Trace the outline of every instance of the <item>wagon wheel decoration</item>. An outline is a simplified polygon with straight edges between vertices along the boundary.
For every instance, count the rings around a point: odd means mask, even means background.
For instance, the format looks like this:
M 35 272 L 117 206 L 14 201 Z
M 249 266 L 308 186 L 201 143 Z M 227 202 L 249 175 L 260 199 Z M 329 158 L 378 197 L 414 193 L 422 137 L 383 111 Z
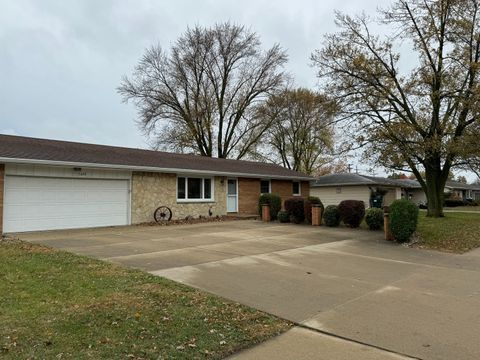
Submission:
M 170 221 L 172 217 L 172 213 L 171 209 L 165 206 L 161 206 L 157 208 L 154 213 L 154 218 L 157 223 L 166 222 L 166 221 Z

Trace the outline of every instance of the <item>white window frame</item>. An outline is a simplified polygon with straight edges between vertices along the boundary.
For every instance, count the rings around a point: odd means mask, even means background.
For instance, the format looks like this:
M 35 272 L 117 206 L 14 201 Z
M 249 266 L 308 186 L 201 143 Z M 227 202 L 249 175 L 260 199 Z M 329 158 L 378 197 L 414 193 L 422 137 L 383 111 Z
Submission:
M 213 202 L 215 201 L 214 196 L 214 177 L 192 176 L 177 175 L 176 180 L 176 197 L 177 203 L 200 203 Z M 194 198 L 192 199 L 188 198 L 188 178 L 193 179 L 201 179 L 201 198 Z M 185 178 L 185 198 L 178 198 L 178 178 Z M 204 180 L 209 178 L 211 186 L 211 198 L 204 198 Z
M 261 179 L 260 182 L 260 192 L 262 194 L 271 194 L 272 190 L 271 192 L 271 180 L 269 179 Z M 263 181 L 268 181 L 269 189 L 268 193 L 265 193 L 261 192 L 262 189 L 261 188 L 262 188 L 261 183 Z
M 301 196 L 301 182 L 299 181 L 292 181 L 292 195 L 295 196 Z M 294 183 L 298 183 L 298 193 L 294 193 L 293 190 L 293 185 Z

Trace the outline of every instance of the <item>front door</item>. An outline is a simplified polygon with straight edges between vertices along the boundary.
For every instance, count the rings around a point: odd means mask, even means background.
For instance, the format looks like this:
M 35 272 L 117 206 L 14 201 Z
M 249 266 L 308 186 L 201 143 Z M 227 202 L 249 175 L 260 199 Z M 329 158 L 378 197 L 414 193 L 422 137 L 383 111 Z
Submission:
M 238 210 L 238 193 L 237 180 L 235 179 L 228 179 L 227 184 L 227 212 L 237 212 Z

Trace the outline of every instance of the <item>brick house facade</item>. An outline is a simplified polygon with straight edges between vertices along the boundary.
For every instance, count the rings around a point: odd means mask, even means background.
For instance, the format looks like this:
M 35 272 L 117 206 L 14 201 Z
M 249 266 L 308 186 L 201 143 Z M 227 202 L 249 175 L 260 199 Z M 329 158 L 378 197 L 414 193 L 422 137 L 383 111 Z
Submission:
M 261 187 L 260 183 L 261 179 L 247 178 L 239 178 L 239 214 L 245 215 L 258 214 L 258 201 L 261 194 Z M 279 195 L 282 200 L 282 207 L 285 200 L 291 197 L 296 196 L 306 197 L 309 196 L 309 181 L 300 181 L 300 188 L 301 190 L 299 195 L 293 195 L 293 181 L 289 180 L 281 180 L 273 179 L 270 180 L 271 186 L 271 193 Z
M 271 164 L 248 161 L 231 160 L 145 150 L 124 148 L 4 135 L 0 135 L 0 231 L 8 233 L 27 231 L 136 224 L 154 221 L 153 214 L 157 207 L 165 206 L 171 209 L 173 220 L 188 217 L 202 217 L 232 214 L 257 215 L 262 182 L 269 181 L 269 192 L 279 194 L 283 200 L 292 196 L 308 196 L 309 176 Z M 299 194 L 294 194 L 294 189 L 300 189 Z

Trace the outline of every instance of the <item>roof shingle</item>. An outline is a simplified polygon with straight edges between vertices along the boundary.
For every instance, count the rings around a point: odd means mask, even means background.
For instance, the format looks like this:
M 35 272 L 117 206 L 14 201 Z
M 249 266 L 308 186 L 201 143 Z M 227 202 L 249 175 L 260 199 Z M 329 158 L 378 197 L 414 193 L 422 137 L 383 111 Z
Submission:
M 238 175 L 249 175 L 253 177 L 285 178 L 311 180 L 312 178 L 306 175 L 277 165 L 251 161 L 236 160 L 212 158 L 194 155 L 172 153 L 149 150 L 91 144 L 43 139 L 0 134 L 0 159 L 13 162 L 17 159 L 70 164 L 87 164 L 126 168 L 139 169 L 145 168 L 158 169 L 158 171 L 173 170 L 179 170 Z
M 311 186 L 314 187 L 342 186 L 349 185 L 391 186 L 413 189 L 420 189 L 421 187 L 420 183 L 416 180 L 408 179 L 394 179 L 370 176 L 351 173 L 336 173 L 319 177 L 314 181 L 311 182 Z M 454 189 L 471 190 L 480 191 L 480 186 L 476 185 L 462 183 L 455 181 L 447 181 L 446 186 Z

